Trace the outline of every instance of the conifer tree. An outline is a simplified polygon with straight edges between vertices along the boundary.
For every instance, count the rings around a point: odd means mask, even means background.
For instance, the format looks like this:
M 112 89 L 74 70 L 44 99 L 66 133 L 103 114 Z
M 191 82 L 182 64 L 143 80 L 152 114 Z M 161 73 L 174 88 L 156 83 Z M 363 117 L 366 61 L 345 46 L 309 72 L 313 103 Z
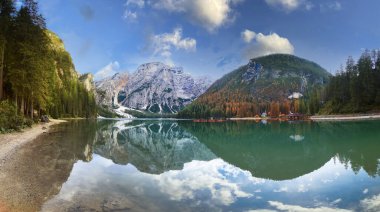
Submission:
M 0 56 L 0 100 L 4 99 L 3 98 L 4 90 L 3 92 L 4 86 L 4 79 L 6 67 L 5 69 L 5 63 L 6 51 L 8 43 L 8 39 L 10 36 L 10 30 L 12 25 L 13 19 L 13 17 L 15 10 L 12 0 L 1 0 L 0 3 Z

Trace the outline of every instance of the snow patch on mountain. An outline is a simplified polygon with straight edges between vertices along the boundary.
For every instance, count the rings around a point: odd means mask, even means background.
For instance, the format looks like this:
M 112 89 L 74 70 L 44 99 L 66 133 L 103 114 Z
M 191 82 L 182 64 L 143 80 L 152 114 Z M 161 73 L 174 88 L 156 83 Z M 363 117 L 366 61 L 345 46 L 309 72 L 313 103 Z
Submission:
M 125 86 L 128 81 L 128 73 L 116 73 L 116 74 L 110 77 L 108 77 L 99 81 L 95 82 L 96 91 L 95 94 L 97 104 L 102 107 L 109 110 L 114 112 L 118 115 L 125 118 L 135 118 L 126 112 L 125 114 L 125 110 L 129 108 L 127 108 L 119 104 L 118 97 L 120 90 L 122 90 Z

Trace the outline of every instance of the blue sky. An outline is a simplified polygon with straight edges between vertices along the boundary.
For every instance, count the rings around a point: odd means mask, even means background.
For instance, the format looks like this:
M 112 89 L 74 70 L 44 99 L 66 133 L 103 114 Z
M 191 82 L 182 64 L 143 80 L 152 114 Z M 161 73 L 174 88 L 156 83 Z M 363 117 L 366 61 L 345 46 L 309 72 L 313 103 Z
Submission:
M 207 75 L 215 79 L 248 62 L 248 58 L 274 53 L 290 53 L 314 61 L 333 73 L 343 64 L 348 56 L 358 57 L 365 48 L 372 49 L 379 48 L 380 40 L 380 24 L 377 13 L 380 8 L 380 1 L 375 0 L 212 0 L 39 0 L 40 8 L 47 21 L 47 26 L 62 38 L 67 49 L 71 54 L 77 70 L 81 73 L 92 72 L 98 79 L 122 71 L 133 72 L 141 63 L 159 61 L 172 65 L 184 67 L 185 71 L 197 75 Z

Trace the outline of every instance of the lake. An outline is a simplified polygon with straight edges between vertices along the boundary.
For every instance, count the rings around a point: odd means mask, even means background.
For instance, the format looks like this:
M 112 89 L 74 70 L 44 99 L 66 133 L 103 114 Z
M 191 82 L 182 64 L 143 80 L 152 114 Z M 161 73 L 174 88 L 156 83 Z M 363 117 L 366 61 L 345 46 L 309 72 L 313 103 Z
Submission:
M 306 210 L 323 211 L 380 211 L 380 121 L 322 122 L 273 122 L 235 121 L 219 123 L 194 123 L 190 121 L 150 120 L 128 120 L 114 121 L 106 120 L 88 121 L 75 121 L 55 126 L 51 132 L 40 137 L 26 146 L 19 157 L 25 161 L 19 165 L 21 172 L 19 189 L 29 189 L 22 182 L 37 185 L 34 191 L 37 207 L 45 211 L 246 211 L 264 210 L 272 211 L 302 211 Z

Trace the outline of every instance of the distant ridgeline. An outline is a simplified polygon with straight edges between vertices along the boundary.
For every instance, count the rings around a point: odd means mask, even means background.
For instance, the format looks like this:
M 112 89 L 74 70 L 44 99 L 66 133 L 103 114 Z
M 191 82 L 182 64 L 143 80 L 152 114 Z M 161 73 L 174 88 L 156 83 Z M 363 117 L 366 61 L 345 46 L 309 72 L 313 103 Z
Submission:
M 179 113 L 179 117 L 196 117 L 200 118 L 207 117 L 252 117 L 267 112 L 273 116 L 277 116 L 282 113 L 287 115 L 292 108 L 292 112 L 300 112 L 305 113 L 309 110 L 308 100 L 314 102 L 313 97 L 318 96 L 321 88 L 328 82 L 330 75 L 327 71 L 315 63 L 291 55 L 277 54 L 251 59 L 249 63 L 224 76 L 213 84 L 208 90 L 189 106 Z M 291 101 L 292 97 L 299 99 L 300 96 L 304 96 L 295 104 Z
M 9 126 L 5 126 L 5 113 L 13 114 L 12 117 L 20 121 L 23 116 L 33 119 L 36 115 L 49 114 L 55 118 L 62 117 L 96 117 L 96 107 L 93 92 L 80 81 L 80 77 L 75 69 L 70 55 L 65 49 L 62 40 L 53 33 L 46 29 L 44 18 L 39 14 L 37 3 L 33 0 L 27 0 L 23 1 L 23 6 L 16 11 L 13 0 L 2 0 L 0 4 L 0 92 L 1 107 L 0 128 L 14 128 Z M 84 75 L 83 80 L 86 81 L 89 75 Z

